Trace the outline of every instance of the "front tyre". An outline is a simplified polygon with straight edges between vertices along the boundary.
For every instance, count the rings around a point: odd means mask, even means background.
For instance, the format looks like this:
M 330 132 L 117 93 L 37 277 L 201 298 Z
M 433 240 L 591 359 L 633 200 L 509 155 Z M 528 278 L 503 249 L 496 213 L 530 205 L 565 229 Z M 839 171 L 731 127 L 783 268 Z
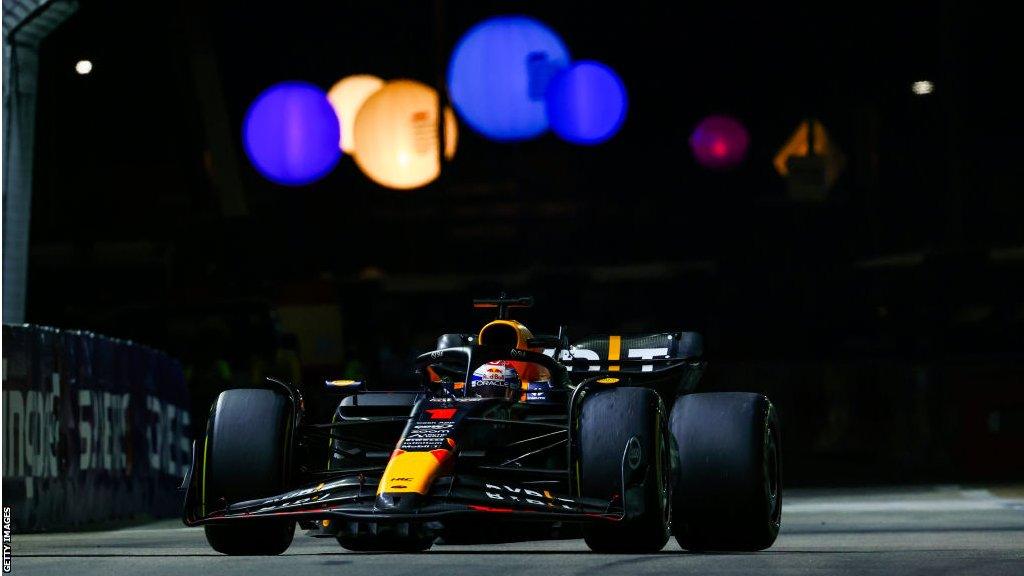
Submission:
M 761 394 L 729 392 L 688 394 L 677 399 L 671 413 L 671 429 L 679 450 L 679 469 L 674 490 L 675 537 L 682 548 L 695 551 L 709 550 L 756 551 L 771 547 L 780 530 L 782 503 L 779 421 L 770 400 Z
M 208 510 L 228 504 L 278 494 L 285 488 L 287 445 L 292 411 L 287 398 L 273 391 L 261 389 L 233 389 L 220 393 L 211 411 L 203 447 L 204 457 L 200 480 L 202 504 Z M 204 527 L 207 541 L 214 550 L 229 555 L 278 555 L 287 550 L 294 536 L 295 521 L 276 520 L 238 521 L 228 524 L 209 524 Z
M 657 393 L 647 388 L 623 387 L 602 389 L 587 393 L 580 413 L 578 431 L 581 494 L 587 497 L 621 501 L 630 499 L 623 492 L 624 464 L 627 485 L 631 494 L 639 491 L 642 508 L 633 516 L 618 522 L 596 522 L 583 526 L 584 538 L 589 548 L 596 552 L 625 553 L 647 553 L 661 551 L 670 537 L 672 520 L 671 491 L 672 450 L 667 418 L 663 403 Z

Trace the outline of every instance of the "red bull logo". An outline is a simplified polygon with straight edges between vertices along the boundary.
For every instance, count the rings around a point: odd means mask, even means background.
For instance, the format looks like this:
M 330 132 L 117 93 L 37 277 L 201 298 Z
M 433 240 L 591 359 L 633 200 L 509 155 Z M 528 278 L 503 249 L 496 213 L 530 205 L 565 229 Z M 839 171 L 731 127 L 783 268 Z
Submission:
M 508 397 L 519 388 L 519 378 L 515 369 L 503 363 L 496 362 L 483 365 L 476 369 L 469 384 L 469 395 L 484 397 Z

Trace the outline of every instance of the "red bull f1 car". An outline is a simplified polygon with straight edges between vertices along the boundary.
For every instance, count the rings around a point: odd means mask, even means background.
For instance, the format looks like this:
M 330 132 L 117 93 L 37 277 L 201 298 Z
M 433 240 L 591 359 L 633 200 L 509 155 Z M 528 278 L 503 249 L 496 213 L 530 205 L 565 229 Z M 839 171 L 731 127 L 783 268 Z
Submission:
M 588 546 L 596 552 L 656 552 L 674 535 L 682 549 L 755 551 L 771 546 L 779 532 L 782 503 L 779 428 L 773 404 L 762 394 L 697 391 L 705 365 L 701 335 L 691 332 L 596 336 L 570 343 L 563 327 L 557 336 L 537 336 L 510 315 L 512 308 L 532 305 L 532 298 L 501 298 L 475 301 L 477 307 L 495 308 L 498 317 L 475 334 L 443 334 L 436 349 L 417 358 L 418 391 L 369 390 L 362 381 L 329 381 L 326 388 L 339 396 L 332 421 L 309 422 L 301 388 L 272 380 L 267 388 L 233 389 L 221 393 L 211 409 L 205 434 L 196 441 L 185 487 L 184 523 L 202 527 L 213 550 L 232 555 L 282 554 L 290 545 L 297 525 L 318 537 L 332 537 L 349 550 L 424 551 L 437 541 L 464 542 L 494 526 L 578 526 Z

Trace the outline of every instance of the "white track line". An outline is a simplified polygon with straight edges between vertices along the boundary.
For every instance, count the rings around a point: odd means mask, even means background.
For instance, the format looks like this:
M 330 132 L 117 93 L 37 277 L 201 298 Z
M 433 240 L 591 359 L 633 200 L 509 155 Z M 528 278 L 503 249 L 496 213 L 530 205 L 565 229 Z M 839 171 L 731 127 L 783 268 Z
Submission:
M 834 513 L 873 513 L 896 512 L 952 512 L 998 510 L 1024 510 L 1024 502 L 1017 500 L 1007 500 L 993 497 L 983 498 L 962 498 L 886 500 L 835 501 L 823 502 L 805 501 L 789 502 L 783 501 L 783 512 L 793 514 Z

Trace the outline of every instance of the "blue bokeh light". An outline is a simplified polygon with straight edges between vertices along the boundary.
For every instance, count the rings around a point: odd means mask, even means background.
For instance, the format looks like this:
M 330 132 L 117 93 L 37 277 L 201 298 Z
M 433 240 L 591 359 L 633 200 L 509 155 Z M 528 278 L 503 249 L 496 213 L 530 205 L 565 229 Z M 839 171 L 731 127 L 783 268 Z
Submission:
M 327 175 L 339 160 L 341 152 L 338 146 L 340 131 L 338 119 L 324 91 L 309 83 L 297 81 L 289 81 L 275 84 L 260 94 L 248 109 L 243 126 L 243 140 L 246 153 L 254 167 L 266 178 L 278 184 L 293 186 L 309 184 Z
M 542 135 L 548 128 L 544 99 L 548 84 L 553 76 L 569 65 L 570 59 L 567 47 L 556 33 L 541 22 L 527 16 L 498 16 L 479 23 L 462 36 L 452 54 L 447 72 L 449 95 L 456 111 L 469 126 L 486 137 L 498 141 L 520 141 Z
M 625 86 L 620 77 L 608 66 L 596 61 L 578 61 L 555 76 L 549 85 L 546 99 L 548 120 L 552 131 L 562 139 L 574 144 L 595 145 L 607 141 L 619 131 L 625 120 L 628 104 Z

